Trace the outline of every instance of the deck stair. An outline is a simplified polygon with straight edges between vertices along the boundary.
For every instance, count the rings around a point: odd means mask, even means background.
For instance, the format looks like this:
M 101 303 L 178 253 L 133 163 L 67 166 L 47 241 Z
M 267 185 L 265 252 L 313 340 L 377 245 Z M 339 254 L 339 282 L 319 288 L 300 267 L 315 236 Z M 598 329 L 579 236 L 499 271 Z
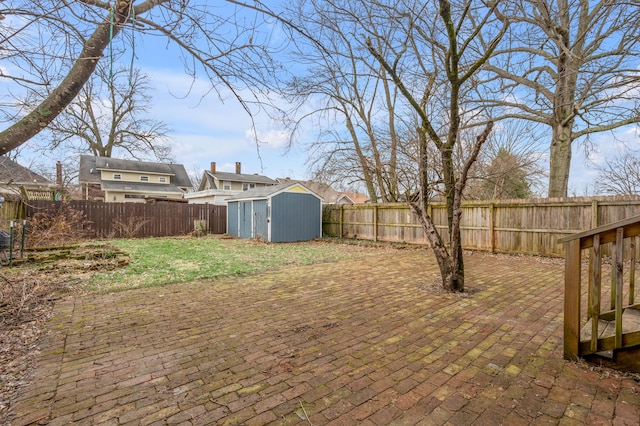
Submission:
M 637 291 L 635 283 L 637 240 L 640 235 L 640 215 L 628 219 L 569 236 L 560 240 L 565 246 L 565 290 L 564 313 L 564 355 L 568 360 L 599 355 L 609 356 L 618 367 L 631 371 L 640 372 L 640 304 L 636 295 Z M 587 282 L 583 287 L 582 281 Z

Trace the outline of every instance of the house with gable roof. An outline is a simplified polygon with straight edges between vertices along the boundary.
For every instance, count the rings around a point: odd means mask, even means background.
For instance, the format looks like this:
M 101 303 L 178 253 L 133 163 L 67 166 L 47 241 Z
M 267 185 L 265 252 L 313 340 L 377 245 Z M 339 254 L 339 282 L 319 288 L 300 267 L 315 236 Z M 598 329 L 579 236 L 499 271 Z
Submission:
M 0 196 L 6 199 L 47 200 L 51 200 L 55 199 L 58 185 L 5 156 L 0 156 Z
M 82 188 L 84 200 L 101 200 L 105 202 L 132 202 L 136 203 L 145 202 L 150 199 L 182 200 L 186 192 L 194 188 L 183 164 L 148 162 L 82 155 L 80 161 L 79 182 Z
M 207 203 L 217 205 L 227 205 L 227 199 L 236 195 L 241 194 L 245 191 L 276 185 L 278 182 L 268 177 L 256 174 L 243 174 L 241 171 L 241 163 L 236 161 L 235 168 L 235 173 L 217 171 L 215 162 L 211 162 L 210 166 L 210 170 L 205 170 L 197 191 L 185 194 L 185 198 L 192 204 L 202 204 Z
M 307 180 L 297 180 L 289 178 L 277 178 L 277 182 L 281 184 L 296 183 L 302 184 L 309 189 L 322 198 L 324 204 L 343 204 L 347 205 L 362 204 L 369 202 L 369 197 L 356 191 L 346 192 L 341 192 L 334 190 L 329 184 Z

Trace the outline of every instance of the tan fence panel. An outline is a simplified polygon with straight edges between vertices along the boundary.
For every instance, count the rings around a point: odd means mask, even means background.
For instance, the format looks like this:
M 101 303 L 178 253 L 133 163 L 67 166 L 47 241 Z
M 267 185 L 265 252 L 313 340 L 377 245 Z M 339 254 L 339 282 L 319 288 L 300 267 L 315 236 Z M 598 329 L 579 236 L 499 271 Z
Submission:
M 558 199 L 475 201 L 465 202 L 462 207 L 461 236 L 463 248 L 472 250 L 553 256 L 563 256 L 564 245 L 556 243 L 559 238 L 633 216 L 640 215 L 640 197 L 589 197 Z M 407 205 L 401 204 L 379 205 L 334 205 L 324 207 L 323 227 L 325 235 L 333 237 L 355 238 L 369 240 L 423 244 L 427 243 L 422 227 Z M 429 206 L 429 213 L 444 239 L 448 240 L 446 207 L 443 203 L 435 203 Z

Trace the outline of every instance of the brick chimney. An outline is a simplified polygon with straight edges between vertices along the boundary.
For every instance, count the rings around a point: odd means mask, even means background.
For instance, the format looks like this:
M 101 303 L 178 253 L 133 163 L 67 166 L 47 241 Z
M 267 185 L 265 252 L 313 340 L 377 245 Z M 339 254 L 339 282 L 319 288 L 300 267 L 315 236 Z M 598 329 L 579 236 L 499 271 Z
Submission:
M 236 174 L 241 174 L 241 162 L 236 162 L 235 164 Z
M 56 166 L 56 183 L 59 189 L 62 189 L 63 183 L 62 167 L 62 163 L 59 161 L 57 161 Z
M 212 173 L 216 173 L 216 162 L 211 162 L 210 165 L 210 172 Z

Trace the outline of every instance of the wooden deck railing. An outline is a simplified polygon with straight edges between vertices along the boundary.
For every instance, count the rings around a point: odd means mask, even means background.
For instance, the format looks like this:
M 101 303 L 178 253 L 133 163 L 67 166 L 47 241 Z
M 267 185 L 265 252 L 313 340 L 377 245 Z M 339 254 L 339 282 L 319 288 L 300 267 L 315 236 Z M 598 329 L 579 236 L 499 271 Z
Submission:
M 564 311 L 564 358 L 571 359 L 596 353 L 640 346 L 640 303 L 636 303 L 635 292 L 636 240 L 640 233 L 640 215 L 628 219 L 569 236 L 558 241 L 565 244 L 565 288 Z M 610 267 L 603 267 L 602 249 L 607 244 L 611 244 L 611 258 Z M 581 287 L 581 281 L 586 275 L 588 283 L 586 290 Z M 623 256 L 625 251 L 629 254 L 626 262 Z M 588 256 L 583 256 L 583 250 L 589 250 Z M 608 274 L 610 278 L 610 287 L 606 284 Z M 582 262 L 588 257 L 588 266 Z M 625 273 L 624 267 L 628 267 L 628 273 Z M 583 306 L 587 308 L 584 313 Z

